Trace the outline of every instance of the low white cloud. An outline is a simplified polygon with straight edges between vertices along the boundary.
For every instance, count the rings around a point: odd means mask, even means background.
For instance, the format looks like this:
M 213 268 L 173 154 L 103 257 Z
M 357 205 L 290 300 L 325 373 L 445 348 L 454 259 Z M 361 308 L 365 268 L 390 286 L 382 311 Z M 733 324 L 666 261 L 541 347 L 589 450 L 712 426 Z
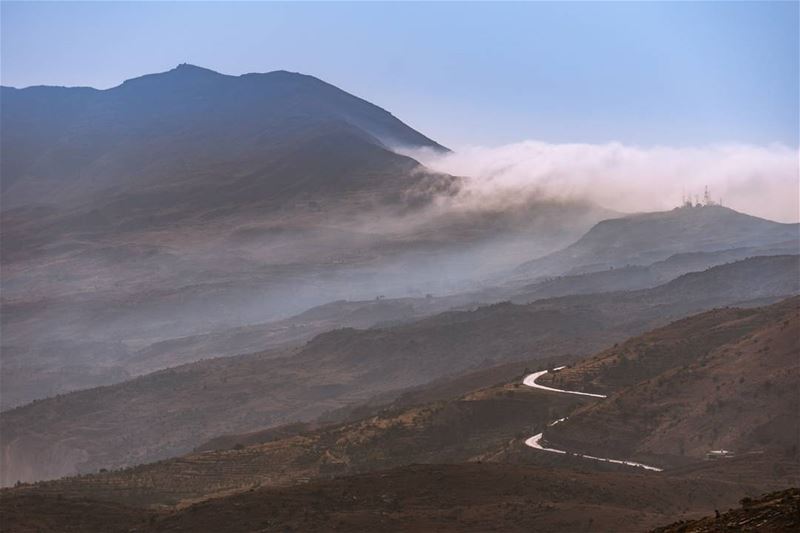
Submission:
M 780 145 L 761 146 L 732 144 L 697 147 L 636 147 L 617 143 L 599 144 L 553 144 L 535 141 L 525 141 L 498 147 L 466 147 L 445 155 L 424 151 L 408 153 L 431 169 L 468 178 L 459 199 L 468 205 L 527 202 L 534 196 L 565 200 L 589 200 L 607 208 L 625 212 L 633 212 L 670 209 L 679 205 L 683 193 L 702 196 L 704 187 L 708 186 L 715 201 L 722 199 L 724 205 L 749 214 L 784 222 L 797 222 L 799 218 L 800 186 L 798 175 L 799 151 Z

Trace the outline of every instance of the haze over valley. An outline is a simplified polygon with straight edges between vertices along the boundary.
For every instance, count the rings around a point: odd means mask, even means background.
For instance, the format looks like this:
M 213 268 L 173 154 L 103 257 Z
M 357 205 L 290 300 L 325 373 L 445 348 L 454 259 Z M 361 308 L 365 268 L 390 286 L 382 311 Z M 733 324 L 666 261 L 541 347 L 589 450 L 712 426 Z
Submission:
M 442 53 L 453 44 L 419 29 L 456 5 L 232 5 L 133 6 L 3 6 L 3 84 L 0 96 L 0 531 L 556 531 L 793 531 L 800 474 L 800 154 L 790 118 L 798 103 L 768 83 L 798 84 L 785 74 L 786 44 L 799 30 L 785 22 L 798 6 L 463 5 L 449 32 L 465 51 L 447 61 L 452 84 L 438 77 L 436 58 L 421 54 L 411 76 L 404 62 L 421 43 L 399 52 L 389 19 L 409 22 L 409 32 Z M 87 16 L 75 28 L 48 21 L 54 36 L 87 26 L 87 43 L 105 26 L 121 32 L 117 50 L 132 62 L 124 71 L 104 64 L 78 40 L 74 46 L 99 62 L 82 78 L 31 64 L 54 45 L 32 42 L 44 12 Z M 317 28 L 309 43 L 270 48 L 283 26 L 244 49 L 233 33 L 215 54 L 187 53 L 179 64 L 129 59 L 174 57 L 176 42 L 139 15 L 162 15 L 164 27 L 181 27 L 174 15 L 185 12 L 188 49 L 203 50 L 193 33 L 227 15 L 246 41 L 258 14 Z M 375 48 L 349 52 L 365 59 L 382 50 L 396 77 L 347 68 L 346 41 L 319 25 L 328 11 L 344 14 L 353 39 L 368 34 Z M 538 76 L 505 66 L 502 77 L 473 46 L 484 19 L 507 26 L 496 42 Z M 587 16 L 605 29 L 598 48 L 565 44 L 561 59 L 540 54 L 541 40 L 559 27 L 580 36 Z M 737 35 L 779 58 L 772 66 L 711 42 L 681 16 L 710 25 L 716 35 Z M 729 93 L 697 89 L 695 55 L 714 64 Z M 639 51 L 617 41 L 642 14 L 650 34 Z M 686 56 L 660 31 L 673 26 L 697 49 Z M 125 28 L 151 29 L 153 41 L 131 50 Z M 747 13 L 779 28 L 768 37 L 743 22 Z M 563 84 L 570 76 L 594 81 L 592 95 Z M 608 84 L 625 64 L 631 84 Z M 256 50 L 271 50 L 271 60 L 245 61 Z M 74 86 L 40 82 L 57 72 Z M 283 54 L 286 70 L 240 65 L 270 65 Z M 518 25 L 527 20 L 540 25 L 538 37 Z M 362 17 L 385 29 L 380 40 Z M 330 59 L 330 70 L 312 60 L 319 54 Z M 773 93 L 775 102 L 747 97 Z

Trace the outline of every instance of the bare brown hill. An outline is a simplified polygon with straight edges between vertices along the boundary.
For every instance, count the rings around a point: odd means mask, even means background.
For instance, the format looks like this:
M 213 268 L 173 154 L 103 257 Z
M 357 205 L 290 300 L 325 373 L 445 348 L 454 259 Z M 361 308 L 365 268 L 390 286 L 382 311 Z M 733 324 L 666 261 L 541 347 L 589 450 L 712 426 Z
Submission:
M 795 298 L 760 310 L 721 309 L 683 320 L 649 334 L 631 340 L 561 372 L 550 379 L 552 383 L 576 385 L 610 393 L 609 398 L 588 405 L 570 416 L 569 420 L 547 431 L 548 440 L 570 450 L 605 456 L 630 458 L 659 457 L 662 462 L 678 464 L 688 458 L 700 459 L 712 450 L 727 450 L 738 454 L 773 453 L 794 461 L 800 460 L 800 428 L 796 414 L 800 411 L 800 300 Z
M 559 356 L 555 358 L 529 362 L 523 361 L 512 362 L 468 372 L 461 375 L 444 377 L 422 385 L 398 391 L 391 391 L 377 395 L 361 403 L 346 406 L 326 412 L 310 423 L 296 423 L 273 427 L 243 434 L 231 434 L 218 436 L 196 447 L 194 451 L 216 451 L 261 444 L 282 438 L 312 431 L 327 426 L 354 421 L 425 404 L 455 400 L 474 391 L 514 381 L 532 366 L 540 366 L 572 359 L 570 357 Z
M 507 382 L 443 400 L 406 406 L 402 398 L 371 415 L 339 424 L 287 426 L 250 435 L 226 437 L 234 445 L 223 449 L 218 439 L 209 451 L 196 452 L 177 458 L 117 471 L 67 478 L 20 487 L 20 491 L 108 500 L 135 505 L 184 505 L 189 502 L 247 490 L 255 486 L 283 486 L 312 479 L 379 470 L 414 463 L 453 463 L 480 460 L 487 450 L 505 447 L 509 441 L 519 439 L 535 427 L 543 427 L 554 417 L 564 416 L 581 403 L 582 399 L 549 395 L 520 385 L 523 371 Z M 435 394 L 438 386 L 427 392 Z M 487 372 L 485 379 L 495 372 Z

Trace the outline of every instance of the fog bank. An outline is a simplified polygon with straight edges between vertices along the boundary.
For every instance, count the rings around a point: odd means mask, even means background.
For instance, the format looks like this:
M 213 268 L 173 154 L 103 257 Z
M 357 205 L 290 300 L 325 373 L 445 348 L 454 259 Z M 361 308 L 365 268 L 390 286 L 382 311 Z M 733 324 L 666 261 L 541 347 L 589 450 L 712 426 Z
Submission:
M 696 147 L 638 147 L 618 143 L 596 144 L 557 144 L 528 140 L 497 147 L 468 146 L 446 154 L 438 154 L 428 150 L 406 152 L 433 170 L 470 178 L 459 199 L 466 203 L 514 203 L 529 200 L 532 195 L 557 199 L 590 201 L 613 210 L 632 212 L 670 209 L 679 205 L 683 194 L 702 197 L 705 185 L 709 187 L 713 199 L 739 211 L 782 222 L 800 221 L 798 162 L 799 150 L 782 145 L 761 146 L 738 144 L 725 144 Z

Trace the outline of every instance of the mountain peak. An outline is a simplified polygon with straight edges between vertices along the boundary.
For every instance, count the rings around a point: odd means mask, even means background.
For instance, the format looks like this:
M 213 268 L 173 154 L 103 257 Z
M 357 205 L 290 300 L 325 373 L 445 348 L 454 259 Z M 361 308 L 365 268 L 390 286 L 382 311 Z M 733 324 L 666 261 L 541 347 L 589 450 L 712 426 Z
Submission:
M 153 84 L 160 86 L 164 84 L 170 85 L 175 84 L 183 85 L 188 84 L 192 85 L 204 82 L 213 82 L 230 77 L 212 70 L 186 63 L 182 63 L 167 71 L 158 73 L 149 74 L 126 80 L 119 87 L 128 88 L 146 86 Z
M 187 63 L 182 63 L 163 74 L 177 74 L 185 76 L 211 76 L 216 77 L 225 76 L 225 75 L 210 69 Z

